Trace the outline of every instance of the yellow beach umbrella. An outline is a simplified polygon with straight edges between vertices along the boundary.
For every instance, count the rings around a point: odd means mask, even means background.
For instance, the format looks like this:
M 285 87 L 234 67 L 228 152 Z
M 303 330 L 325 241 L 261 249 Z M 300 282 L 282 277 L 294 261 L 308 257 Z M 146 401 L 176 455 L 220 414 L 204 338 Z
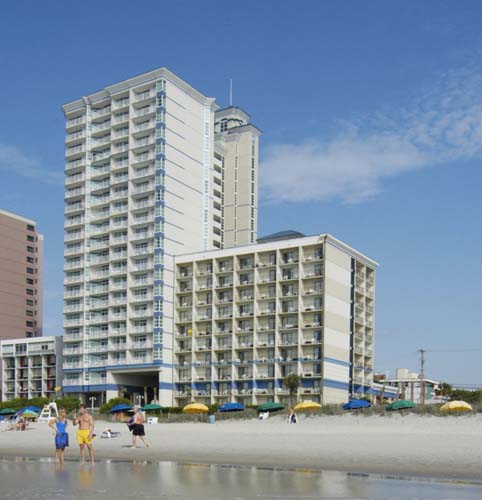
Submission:
M 311 401 L 305 401 L 298 403 L 294 408 L 295 411 L 312 410 L 317 410 L 321 408 L 321 404 Z
M 201 413 L 207 413 L 209 410 L 207 406 L 203 404 L 197 403 L 192 403 L 187 405 L 182 409 L 183 413 L 188 413 L 192 414 Z
M 439 409 L 442 411 L 457 412 L 472 411 L 473 409 L 471 405 L 463 401 L 451 401 L 446 403 Z

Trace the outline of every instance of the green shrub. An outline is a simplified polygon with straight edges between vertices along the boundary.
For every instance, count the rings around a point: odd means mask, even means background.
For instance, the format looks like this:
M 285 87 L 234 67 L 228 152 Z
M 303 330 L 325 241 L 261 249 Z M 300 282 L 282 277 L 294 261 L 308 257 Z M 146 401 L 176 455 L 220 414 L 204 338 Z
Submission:
M 217 412 L 218 412 L 220 405 L 218 404 L 213 404 L 208 406 L 208 412 L 209 414 L 213 414 Z
M 24 398 L 17 398 L 1 403 L 0 404 L 0 409 L 7 408 L 11 408 L 16 410 L 20 410 L 22 408 L 26 406 L 28 406 L 28 400 Z
M 161 413 L 166 415 L 169 414 L 181 414 L 182 412 L 182 408 L 180 407 L 163 407 L 161 411 Z
M 118 398 L 113 398 L 108 401 L 108 402 L 101 406 L 100 411 L 100 413 L 105 414 L 109 412 L 111 408 L 119 404 L 126 404 L 131 405 L 131 401 L 125 398 L 117 397 Z
M 57 405 L 58 409 L 65 409 L 68 413 L 73 411 L 79 409 L 81 402 L 79 399 L 71 396 L 65 396 L 62 398 L 56 399 L 55 401 Z
M 27 406 L 35 406 L 41 409 L 43 409 L 43 407 L 51 401 L 47 398 L 43 397 L 37 397 L 35 398 L 29 399 L 26 405 Z

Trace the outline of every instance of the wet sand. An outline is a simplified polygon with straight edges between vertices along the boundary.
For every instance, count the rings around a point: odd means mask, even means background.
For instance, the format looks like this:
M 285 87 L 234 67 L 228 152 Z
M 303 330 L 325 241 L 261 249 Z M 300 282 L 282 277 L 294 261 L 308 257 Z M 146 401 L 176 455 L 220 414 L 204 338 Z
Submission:
M 192 422 L 186 423 L 146 425 L 146 432 L 150 447 L 145 449 L 139 440 L 137 449 L 130 449 L 131 437 L 125 424 L 96 421 L 96 431 L 98 435 L 107 427 L 121 432 L 121 436 L 113 439 L 97 438 L 94 442 L 96 457 L 100 459 L 161 461 L 262 466 L 285 468 L 301 468 L 363 472 L 378 472 L 383 474 L 456 478 L 482 478 L 482 415 L 441 418 L 437 417 L 396 414 L 390 417 L 336 416 L 301 417 L 298 425 L 287 425 L 283 417 L 271 417 L 266 421 L 224 421 L 213 424 Z M 0 456 L 39 457 L 53 456 L 53 432 L 44 424 L 34 423 L 27 432 L 2 432 L 4 424 L 0 425 Z M 78 460 L 79 455 L 75 437 L 76 429 L 70 426 L 70 447 L 66 453 L 67 460 Z

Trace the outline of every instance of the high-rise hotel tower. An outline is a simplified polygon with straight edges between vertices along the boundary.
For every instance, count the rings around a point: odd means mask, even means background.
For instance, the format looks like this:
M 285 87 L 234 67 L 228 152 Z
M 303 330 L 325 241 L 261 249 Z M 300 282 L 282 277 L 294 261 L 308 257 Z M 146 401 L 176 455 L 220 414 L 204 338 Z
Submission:
M 167 69 L 161 68 L 113 85 L 63 106 L 66 122 L 65 241 L 64 365 L 64 391 L 81 395 L 85 399 L 96 395 L 101 400 L 124 393 L 135 392 L 147 399 L 157 398 L 161 404 L 171 404 L 173 383 L 173 256 L 254 242 L 257 236 L 257 159 L 259 131 L 249 123 L 249 115 L 237 108 L 218 111 L 213 98 L 206 97 Z

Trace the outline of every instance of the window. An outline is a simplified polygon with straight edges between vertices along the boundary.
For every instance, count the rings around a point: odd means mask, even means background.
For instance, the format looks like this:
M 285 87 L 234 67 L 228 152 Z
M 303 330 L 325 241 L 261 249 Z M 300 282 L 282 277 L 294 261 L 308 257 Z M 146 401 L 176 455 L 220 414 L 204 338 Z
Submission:
M 27 230 L 32 231 L 36 230 L 34 229 L 36 228 L 32 225 L 27 225 Z
M 34 301 L 30 299 L 26 299 L 26 305 L 29 306 L 34 306 Z
M 33 264 L 34 262 L 34 258 L 32 257 L 27 256 L 26 259 L 27 262 Z
M 27 236 L 27 241 L 32 242 L 36 241 L 35 240 L 34 236 L 28 235 Z
M 26 283 L 30 285 L 33 285 L 34 284 L 34 280 L 30 278 L 26 278 Z
M 26 326 L 29 327 L 33 327 L 34 325 L 32 321 L 26 321 Z
M 34 291 L 31 289 L 26 289 L 26 293 L 29 295 L 34 295 Z
M 228 124 L 227 120 L 222 120 L 220 123 L 220 129 L 222 133 L 228 129 Z
M 33 311 L 29 310 L 26 310 L 26 315 L 30 317 L 33 317 L 34 313 L 33 315 Z
M 34 247 L 30 246 L 27 246 L 27 251 L 30 253 L 34 253 L 35 250 Z
M 27 267 L 26 270 L 26 272 L 30 274 L 34 274 L 34 269 L 29 267 Z

